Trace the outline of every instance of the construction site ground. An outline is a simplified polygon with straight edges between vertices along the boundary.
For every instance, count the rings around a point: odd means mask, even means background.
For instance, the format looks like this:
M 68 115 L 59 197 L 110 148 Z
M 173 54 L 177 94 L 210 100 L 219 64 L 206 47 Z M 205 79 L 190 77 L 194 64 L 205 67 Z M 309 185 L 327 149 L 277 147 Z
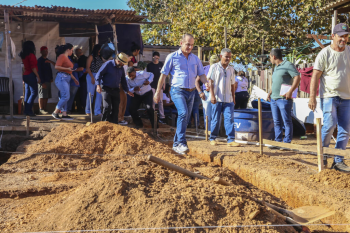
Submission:
M 308 227 L 314 232 L 350 232 L 349 226 L 340 224 L 350 224 L 350 176 L 330 169 L 317 173 L 317 156 L 295 152 L 264 148 L 264 155 L 259 155 L 259 147 L 247 145 L 235 148 L 229 147 L 223 142 L 218 142 L 218 146 L 212 146 L 204 140 L 188 140 L 190 151 L 188 155 L 175 154 L 171 149 L 173 133 L 169 130 L 155 137 L 136 129 L 104 122 L 95 123 L 88 125 L 83 121 L 74 123 L 49 121 L 33 122 L 36 126 L 46 128 L 40 132 L 33 132 L 29 137 L 16 133 L 2 135 L 1 151 L 17 151 L 13 153 L 0 152 L 0 224 L 0 232 L 31 232 L 112 229 L 108 232 L 123 232 L 123 229 L 140 228 L 139 232 L 297 232 L 293 227 L 287 226 L 285 222 L 255 199 L 264 200 L 272 204 L 288 209 L 311 205 L 321 205 L 337 213 Z M 147 160 L 148 155 L 152 155 L 209 178 L 220 177 L 234 185 L 224 187 L 209 180 L 193 179 L 165 168 Z M 308 140 L 293 140 L 295 144 L 317 145 L 312 135 L 308 135 Z M 208 226 L 231 226 L 228 228 L 208 228 Z M 8 120 L 2 119 L 1 124 L 10 124 Z M 145 119 L 145 128 L 149 127 L 149 123 Z

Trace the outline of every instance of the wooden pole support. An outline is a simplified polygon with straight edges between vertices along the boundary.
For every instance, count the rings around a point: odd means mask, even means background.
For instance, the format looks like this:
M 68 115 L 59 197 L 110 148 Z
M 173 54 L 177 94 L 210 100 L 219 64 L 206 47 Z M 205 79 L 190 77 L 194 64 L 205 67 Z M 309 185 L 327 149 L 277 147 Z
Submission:
M 208 116 L 206 116 L 206 130 L 205 131 L 206 141 L 208 141 Z
M 258 111 L 259 115 L 258 113 L 259 121 L 259 142 L 260 150 L 260 154 L 263 155 L 263 140 L 262 123 L 262 113 L 261 100 L 259 97 L 258 102 Z
M 219 177 L 215 177 L 213 180 L 215 183 L 220 184 L 226 186 L 231 186 L 233 185 L 228 182 L 224 180 Z
M 154 111 L 154 126 L 153 128 L 154 136 L 158 135 L 157 134 L 157 111 Z
M 197 136 L 199 134 L 198 129 L 198 124 L 197 117 L 197 113 L 195 113 L 195 122 L 196 132 Z
M 209 179 L 209 178 L 202 176 L 198 174 L 192 172 L 183 168 L 168 162 L 159 158 L 155 157 L 151 155 L 149 157 L 148 155 L 148 160 L 158 164 L 159 165 L 163 166 L 169 169 L 180 173 L 190 177 L 202 179 Z
M 90 111 L 91 123 L 93 123 L 93 119 L 92 108 L 92 102 L 91 93 L 89 93 L 89 98 L 90 104 L 89 102 L 90 106 Z
M 318 165 L 318 169 L 320 173 L 325 167 L 324 168 L 323 153 L 323 149 L 321 133 L 321 118 L 317 118 L 316 120 L 316 124 L 317 144 L 317 149 Z
M 26 116 L 26 136 L 29 136 L 30 128 L 30 116 Z

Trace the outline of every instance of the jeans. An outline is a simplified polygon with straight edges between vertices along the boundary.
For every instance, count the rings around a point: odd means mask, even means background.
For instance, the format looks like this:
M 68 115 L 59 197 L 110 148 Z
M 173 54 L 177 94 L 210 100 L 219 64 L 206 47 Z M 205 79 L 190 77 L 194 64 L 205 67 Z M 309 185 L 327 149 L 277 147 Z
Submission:
M 34 114 L 32 109 L 33 107 L 34 101 L 38 94 L 38 85 L 36 77 L 37 76 L 33 73 L 32 73 L 28 75 L 23 75 L 23 80 L 25 84 L 25 94 L 24 101 L 25 105 L 24 112 L 25 115 L 30 115 Z
M 67 111 L 71 112 L 75 97 L 77 92 L 79 88 L 80 87 L 74 86 L 70 86 L 70 97 L 67 103 Z
M 210 92 L 204 91 L 206 98 L 205 100 L 200 100 L 202 101 L 203 109 L 204 123 L 206 126 L 206 116 L 208 116 L 208 129 L 210 132 L 211 122 L 212 106 L 210 98 L 211 98 Z
M 96 96 L 95 101 L 93 104 L 93 99 L 95 94 L 96 86 L 96 84 L 92 84 L 91 79 L 91 77 L 88 73 L 86 77 L 87 88 L 87 92 L 86 105 L 85 112 L 86 114 L 90 114 L 91 113 L 90 104 L 89 93 L 91 93 L 91 98 L 92 106 L 94 106 L 94 114 L 97 115 L 101 114 L 101 111 L 102 97 L 100 93 L 96 92 Z M 97 73 L 93 73 L 94 77 L 96 74 Z
M 235 101 L 236 99 L 235 109 L 245 109 L 247 108 L 247 104 L 249 99 L 249 95 L 247 91 L 243 91 L 241 92 L 235 93 Z
M 329 147 L 332 136 L 334 129 L 338 126 L 337 140 L 335 148 L 345 150 L 349 140 L 350 132 L 350 119 L 349 115 L 350 111 L 350 100 L 341 99 L 340 97 L 332 97 L 328 98 L 321 98 L 321 108 L 323 112 L 323 125 L 321 133 L 322 135 L 322 142 L 324 147 Z M 335 162 L 342 162 L 342 156 L 335 156 Z
M 231 103 L 219 102 L 215 104 L 212 104 L 212 111 L 211 128 L 210 141 L 211 141 L 215 140 L 219 133 L 220 127 L 220 119 L 221 113 L 223 113 L 224 119 L 224 125 L 227 137 L 227 142 L 230 143 L 234 141 L 235 139 L 234 117 L 234 103 Z
M 129 112 L 132 97 L 127 94 L 126 97 L 127 95 L 127 101 L 126 110 L 124 116 L 130 116 L 130 110 Z
M 112 123 L 118 124 L 119 102 L 120 104 L 120 89 L 118 88 L 110 88 L 106 86 L 104 86 L 103 85 L 101 94 L 103 101 L 103 110 L 102 121 L 108 121 Z
M 71 77 L 70 74 L 65 73 L 61 72 L 58 72 L 55 80 L 55 84 L 59 91 L 59 100 L 57 104 L 56 109 L 62 110 L 60 111 L 62 112 L 66 112 L 67 110 L 67 104 L 70 98 L 70 81 Z
M 175 147 L 179 145 L 180 144 L 187 145 L 186 139 L 185 137 L 188 120 L 190 118 L 190 114 L 192 110 L 194 99 L 195 93 L 194 91 L 190 92 L 185 90 L 178 87 L 171 87 L 171 91 L 170 92 L 172 101 L 173 101 L 175 105 L 178 112 L 177 125 L 176 133 L 175 134 L 173 146 Z
M 192 113 L 189 118 L 188 123 L 188 125 L 191 125 L 191 119 L 192 119 L 191 115 L 192 115 L 195 121 L 194 120 L 194 125 L 196 125 L 196 119 L 197 121 L 197 126 L 199 126 L 199 106 L 201 102 L 201 99 L 199 95 L 197 90 L 193 91 L 195 92 L 194 102 L 193 104 Z
M 147 113 L 149 117 L 152 127 L 153 129 L 154 127 L 154 118 L 153 99 L 153 93 L 150 89 L 150 91 L 142 95 L 139 95 L 134 93 L 134 97 L 131 98 L 130 114 L 131 114 L 133 121 L 137 127 L 143 127 L 143 124 L 141 119 L 139 115 L 137 110 L 138 110 L 142 102 L 143 103 L 146 105 Z
M 283 134 L 283 124 L 285 128 L 285 136 L 283 140 L 284 143 L 291 143 L 293 136 L 292 112 L 293 100 L 279 99 L 275 100 L 271 98 L 271 108 L 274 124 L 275 137 L 275 141 L 280 142 L 282 142 Z

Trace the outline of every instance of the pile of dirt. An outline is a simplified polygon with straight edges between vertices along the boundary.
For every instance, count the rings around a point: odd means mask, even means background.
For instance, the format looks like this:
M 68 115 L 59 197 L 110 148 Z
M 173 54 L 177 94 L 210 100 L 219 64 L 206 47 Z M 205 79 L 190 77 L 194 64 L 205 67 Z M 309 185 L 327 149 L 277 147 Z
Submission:
M 77 188 L 68 196 L 64 197 L 54 206 L 40 215 L 36 221 L 23 229 L 27 231 L 58 231 L 94 229 L 158 228 L 200 226 L 266 225 L 275 224 L 284 224 L 281 220 L 251 198 L 257 194 L 243 186 L 237 185 L 228 187 L 219 185 L 206 180 L 194 180 L 139 158 L 136 163 L 125 160 L 107 162 L 99 167 L 99 172 Z M 267 226 L 256 228 L 240 228 L 239 232 L 295 232 L 292 227 L 271 227 Z M 168 230 L 164 229 L 160 232 L 176 232 L 180 231 L 193 232 L 203 232 L 205 229 Z M 212 168 L 212 174 L 220 175 L 220 169 Z M 228 232 L 225 228 L 219 228 L 214 232 Z M 155 232 L 151 230 L 142 230 L 142 232 Z M 258 196 L 262 197 L 261 192 Z
M 350 174 L 343 173 L 335 170 L 325 169 L 320 172 L 320 173 L 313 175 L 310 176 L 310 181 L 317 182 L 324 184 L 326 186 L 332 186 L 333 188 L 340 189 L 345 189 L 350 190 Z
M 151 155 L 159 155 L 165 153 L 171 153 L 171 149 L 165 145 L 155 141 L 148 135 L 139 130 L 134 129 L 107 122 L 100 122 L 87 126 L 80 124 L 63 124 L 55 128 L 43 139 L 34 144 L 25 147 L 26 153 L 22 154 L 13 154 L 7 163 L 0 168 L 0 173 L 19 172 L 47 171 L 54 172 L 60 172 L 74 170 L 85 170 L 98 167 L 101 163 L 110 159 L 110 157 Z
M 107 122 L 98 122 L 98 123 L 85 126 L 77 124 L 69 125 L 62 125 L 52 130 L 52 132 L 46 136 L 42 142 L 29 150 L 29 152 L 47 152 L 73 154 L 102 154 L 125 155 L 131 155 L 150 154 L 156 151 L 157 152 L 164 150 L 164 146 L 161 144 L 154 141 L 146 134 L 141 131 L 134 129 Z

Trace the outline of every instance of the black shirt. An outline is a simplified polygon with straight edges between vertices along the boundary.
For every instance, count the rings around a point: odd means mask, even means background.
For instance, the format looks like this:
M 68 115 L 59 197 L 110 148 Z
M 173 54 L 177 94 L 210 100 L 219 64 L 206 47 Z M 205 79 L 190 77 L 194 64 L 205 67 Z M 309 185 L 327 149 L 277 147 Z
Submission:
M 81 67 L 86 68 L 87 57 L 85 55 L 81 55 L 78 60 L 78 67 Z M 86 82 L 86 75 L 88 74 L 84 73 L 79 79 L 79 82 Z
M 152 62 L 147 65 L 147 72 L 150 72 L 154 74 L 154 78 L 151 84 L 151 87 L 155 89 L 157 89 L 157 87 L 161 72 L 160 74 L 160 72 L 163 66 L 163 63 L 161 62 L 157 63 L 159 64 L 155 64 Z

